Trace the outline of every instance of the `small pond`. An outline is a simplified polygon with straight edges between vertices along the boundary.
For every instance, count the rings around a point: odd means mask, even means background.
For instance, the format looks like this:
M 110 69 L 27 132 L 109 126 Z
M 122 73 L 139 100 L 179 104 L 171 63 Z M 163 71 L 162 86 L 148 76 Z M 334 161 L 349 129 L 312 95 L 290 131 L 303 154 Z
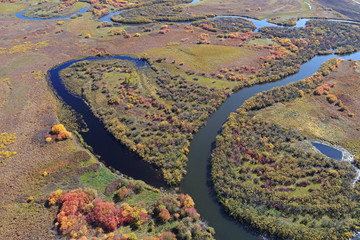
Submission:
M 343 155 L 342 151 L 339 150 L 325 144 L 317 142 L 312 142 L 311 144 L 323 154 L 330 158 L 332 158 L 338 160 L 342 160 Z

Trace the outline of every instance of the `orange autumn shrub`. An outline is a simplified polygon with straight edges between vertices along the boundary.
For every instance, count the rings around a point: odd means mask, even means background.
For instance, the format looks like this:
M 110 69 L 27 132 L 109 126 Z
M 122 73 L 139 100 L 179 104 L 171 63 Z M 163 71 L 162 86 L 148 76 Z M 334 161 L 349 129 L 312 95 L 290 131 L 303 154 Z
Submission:
M 162 222 L 164 222 L 164 223 L 169 221 L 171 218 L 171 216 L 169 212 L 166 208 L 163 208 L 159 214 L 159 216 Z
M 117 195 L 120 201 L 124 200 L 125 199 L 131 195 L 132 193 L 131 189 L 127 188 L 121 188 L 117 191 Z
M 71 138 L 71 132 L 67 131 L 64 125 L 62 124 L 53 124 L 51 131 L 52 134 L 56 134 L 57 135 L 56 138 L 59 142 L 60 141 Z M 46 136 L 46 138 L 49 138 L 49 136 Z
M 66 131 L 66 129 L 64 125 L 62 124 L 53 124 L 51 132 L 54 134 L 58 134 L 63 131 Z

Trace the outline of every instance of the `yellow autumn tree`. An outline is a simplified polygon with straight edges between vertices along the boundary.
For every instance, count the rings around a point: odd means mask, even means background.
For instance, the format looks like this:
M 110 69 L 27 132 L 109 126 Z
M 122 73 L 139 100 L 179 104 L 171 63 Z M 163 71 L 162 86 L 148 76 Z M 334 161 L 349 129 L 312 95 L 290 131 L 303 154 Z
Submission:
M 58 134 L 63 131 L 66 131 L 66 129 L 64 125 L 62 124 L 53 124 L 52 129 L 53 130 L 51 130 L 53 134 Z

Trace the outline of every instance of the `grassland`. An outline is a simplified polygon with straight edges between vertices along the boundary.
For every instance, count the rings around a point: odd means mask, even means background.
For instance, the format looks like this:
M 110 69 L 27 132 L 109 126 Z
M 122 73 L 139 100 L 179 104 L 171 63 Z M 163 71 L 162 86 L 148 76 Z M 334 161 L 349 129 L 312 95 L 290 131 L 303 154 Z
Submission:
M 27 8 L 27 4 L 19 3 L 2 3 L 2 8 L 0 9 L 0 13 L 6 15 L 13 15 L 17 13 L 26 9 Z
M 334 73 L 327 78 L 328 81 L 337 84 L 329 91 L 328 95 L 306 95 L 306 97 L 287 103 L 282 103 L 278 105 L 259 111 L 258 116 L 290 129 L 297 129 L 302 135 L 312 139 L 318 139 L 345 147 L 354 153 L 359 154 L 358 146 L 360 137 L 359 117 L 356 113 L 360 110 L 359 100 L 356 96 L 359 94 L 360 74 L 350 66 L 355 66 L 356 62 L 345 62 L 338 70 L 338 72 Z M 349 109 L 345 111 L 340 111 L 340 106 L 336 105 L 336 102 L 330 104 L 327 98 L 330 95 L 334 95 Z
M 260 51 L 256 51 L 249 49 L 229 46 L 211 45 L 199 45 L 197 46 L 191 46 L 187 47 L 179 46 L 169 46 L 155 49 L 145 52 L 146 55 L 152 59 L 157 59 L 166 56 L 166 62 L 175 62 L 176 65 L 182 64 L 184 69 L 199 72 L 211 73 L 218 69 L 225 67 L 232 67 L 242 65 L 256 65 L 256 59 L 260 57 L 264 53 Z

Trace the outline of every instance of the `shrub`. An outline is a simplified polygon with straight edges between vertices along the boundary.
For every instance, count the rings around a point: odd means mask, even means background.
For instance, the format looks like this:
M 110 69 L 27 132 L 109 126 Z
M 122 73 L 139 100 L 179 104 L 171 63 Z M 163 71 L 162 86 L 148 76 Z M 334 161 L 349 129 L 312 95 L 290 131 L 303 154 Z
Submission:
M 329 94 L 327 97 L 327 101 L 331 104 L 337 101 L 338 100 L 336 96 L 332 94 Z
M 71 215 L 67 217 L 63 217 L 61 223 L 59 230 L 64 235 L 68 235 L 73 238 L 77 238 L 81 236 L 87 235 L 89 232 L 88 227 L 87 229 L 87 224 L 86 220 L 84 216 L 80 214 L 81 215 L 75 216 L 77 215 Z
M 163 208 L 159 214 L 159 216 L 162 222 L 164 222 L 164 223 L 170 220 L 171 216 L 169 212 L 166 208 Z
M 128 203 L 124 203 L 121 205 L 120 212 L 120 216 L 119 220 L 121 225 L 126 224 L 133 224 L 137 227 L 139 226 L 148 220 L 148 217 L 147 212 L 145 209 L 137 207 L 131 207 Z
M 56 140 L 57 139 L 59 141 L 66 140 L 64 139 L 69 139 L 71 137 L 71 133 L 70 132 L 66 130 L 65 126 L 62 124 L 53 124 L 51 132 L 53 133 L 51 134 L 57 134 Z M 46 138 L 46 142 L 50 142 L 51 141 L 51 137 L 47 136 Z
M 184 207 L 187 208 L 193 208 L 195 204 L 194 203 L 193 199 L 187 194 L 188 195 L 185 195 L 184 203 Z
M 344 106 L 343 105 L 341 100 L 338 100 L 335 105 L 339 106 L 340 107 Z
M 171 214 L 177 213 L 179 210 L 179 206 L 180 208 L 181 204 L 174 196 L 168 195 L 169 196 L 165 196 L 154 203 L 153 208 L 154 208 L 154 212 L 155 214 L 159 214 L 163 208 L 166 208 L 169 212 Z
M 131 195 L 132 193 L 132 191 L 128 188 L 120 188 L 117 193 L 117 195 L 120 201 L 124 200 L 125 199 Z
M 88 234 L 88 230 L 85 218 L 86 214 L 91 211 L 92 207 L 91 201 L 96 197 L 96 192 L 86 189 L 78 189 L 62 195 L 62 191 L 60 190 L 55 191 L 48 199 L 50 205 L 57 203 L 62 205 L 60 212 L 57 216 L 57 220 L 60 226 L 59 227 L 60 232 L 64 235 L 68 235 L 75 238 Z
M 52 129 L 53 130 L 51 130 L 53 134 L 58 134 L 63 131 L 66 131 L 66 129 L 63 124 L 53 124 Z
M 341 106 L 339 109 L 339 111 L 344 112 L 348 112 L 349 110 L 347 106 Z
M 161 240 L 176 240 L 176 237 L 174 233 L 170 232 L 165 232 L 161 234 L 160 239 Z
M 120 209 L 116 208 L 114 203 L 112 202 L 103 202 L 100 198 L 96 198 L 93 203 L 94 207 L 92 212 L 88 214 L 86 218 L 88 222 L 94 225 L 94 226 L 98 226 L 108 231 L 113 231 L 117 228 L 119 224 L 118 217 L 120 214 Z
M 189 217 L 196 221 L 197 219 L 198 221 L 200 216 L 197 212 L 196 209 L 192 207 L 193 208 L 189 208 L 185 209 L 185 211 L 188 217 Z
M 61 140 L 69 139 L 71 136 L 71 132 L 65 130 L 65 131 L 60 132 L 56 138 L 58 141 L 63 141 Z

